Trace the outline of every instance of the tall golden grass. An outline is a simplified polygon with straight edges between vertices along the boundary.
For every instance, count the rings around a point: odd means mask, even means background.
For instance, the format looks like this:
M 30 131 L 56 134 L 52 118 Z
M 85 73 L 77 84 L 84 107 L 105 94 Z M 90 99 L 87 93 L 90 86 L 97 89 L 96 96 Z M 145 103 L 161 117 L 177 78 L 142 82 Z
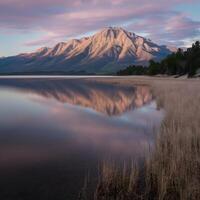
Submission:
M 102 166 L 98 185 L 95 194 L 95 200 L 132 200 L 136 199 L 175 200 L 200 200 L 200 82 L 192 80 L 172 80 L 174 79 L 156 80 L 149 79 L 144 81 L 152 87 L 153 92 L 157 99 L 158 108 L 164 108 L 165 112 L 165 118 L 162 123 L 156 141 L 155 147 L 151 153 L 150 157 L 147 158 L 142 167 L 135 167 L 138 165 L 134 165 L 127 167 L 118 167 L 113 165 L 105 164 Z

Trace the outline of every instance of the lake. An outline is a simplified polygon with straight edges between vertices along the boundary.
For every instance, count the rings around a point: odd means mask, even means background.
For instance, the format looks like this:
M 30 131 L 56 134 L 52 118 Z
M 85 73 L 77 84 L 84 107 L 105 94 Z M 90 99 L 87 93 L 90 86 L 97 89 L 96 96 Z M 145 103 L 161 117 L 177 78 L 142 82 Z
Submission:
M 153 146 L 155 138 L 155 131 L 160 125 L 163 115 L 162 111 L 157 110 L 155 100 L 148 85 L 142 85 L 120 84 L 120 82 L 109 82 L 99 78 L 55 78 L 0 78 L 0 199 L 5 200 L 56 200 L 77 199 L 79 191 L 83 187 L 85 175 L 89 173 L 91 177 L 91 186 L 97 180 L 98 168 L 101 163 L 106 160 L 124 161 L 141 159 L 149 150 Z

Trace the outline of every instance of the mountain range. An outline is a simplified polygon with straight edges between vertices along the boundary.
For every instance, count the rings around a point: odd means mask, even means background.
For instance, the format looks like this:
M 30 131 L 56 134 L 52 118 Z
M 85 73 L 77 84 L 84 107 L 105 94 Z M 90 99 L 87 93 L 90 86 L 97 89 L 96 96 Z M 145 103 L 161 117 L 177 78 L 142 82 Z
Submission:
M 158 61 L 164 58 L 172 52 L 172 50 L 166 46 L 156 44 L 150 40 L 127 31 L 121 28 L 115 27 L 108 27 L 98 32 L 94 35 L 89 37 L 85 37 L 81 39 L 74 39 L 64 42 L 59 43 L 52 48 L 44 47 L 32 53 L 26 53 L 15 56 L 0 58 L 0 73 L 24 73 L 28 74 L 43 73 L 50 74 L 54 73 L 77 74 L 103 74 L 114 73 L 125 68 L 129 65 L 137 64 L 148 65 L 148 60 L 153 59 Z

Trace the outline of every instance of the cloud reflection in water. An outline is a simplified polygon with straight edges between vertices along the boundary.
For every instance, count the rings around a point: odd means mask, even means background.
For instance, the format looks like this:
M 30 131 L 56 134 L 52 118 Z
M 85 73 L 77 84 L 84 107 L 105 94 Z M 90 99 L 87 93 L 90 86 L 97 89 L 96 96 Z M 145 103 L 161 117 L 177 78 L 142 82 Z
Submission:
M 153 142 L 154 136 L 152 132 L 152 127 L 159 126 L 162 117 L 162 113 L 156 109 L 155 101 L 153 101 L 151 92 L 148 86 L 130 86 L 100 82 L 86 80 L 50 79 L 6 80 L 0 80 L 0 107 L 1 113 L 0 124 L 0 145 L 1 147 L 0 166 L 14 167 L 20 165 L 33 164 L 43 162 L 50 160 L 63 159 L 73 160 L 84 159 L 93 159 L 100 160 L 109 155 L 119 157 L 124 157 L 129 156 L 136 157 L 142 154 Z

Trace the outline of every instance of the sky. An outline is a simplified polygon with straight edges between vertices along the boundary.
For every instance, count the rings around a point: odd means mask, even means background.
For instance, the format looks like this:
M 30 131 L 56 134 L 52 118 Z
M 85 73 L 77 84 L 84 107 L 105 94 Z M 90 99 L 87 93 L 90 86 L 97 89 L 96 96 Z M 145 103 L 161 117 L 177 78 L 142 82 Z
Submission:
M 66 41 L 72 38 L 79 38 L 91 35 L 105 27 L 114 26 L 118 26 L 142 36 L 146 37 L 159 44 L 163 44 L 177 47 L 190 46 L 196 40 L 200 40 L 200 0 L 0 0 L 0 56 L 10 56 L 22 53 L 35 51 L 38 48 L 46 46 L 51 47 L 60 42 Z

